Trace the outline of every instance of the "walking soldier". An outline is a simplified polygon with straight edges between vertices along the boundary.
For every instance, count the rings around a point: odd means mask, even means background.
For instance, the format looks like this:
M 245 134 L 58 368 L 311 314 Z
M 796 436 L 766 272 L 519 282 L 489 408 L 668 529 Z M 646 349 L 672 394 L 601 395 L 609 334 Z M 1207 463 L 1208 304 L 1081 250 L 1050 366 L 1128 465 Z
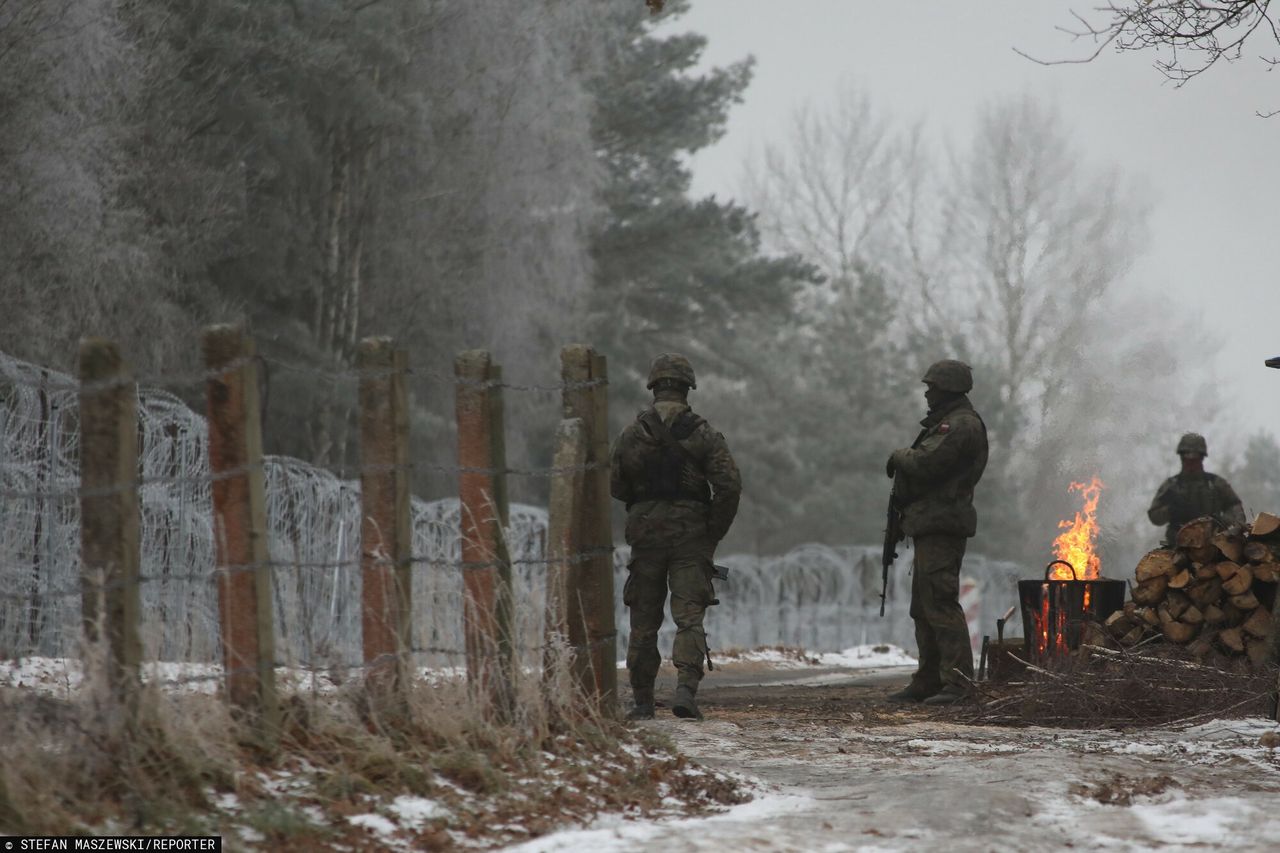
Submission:
M 647 381 L 654 400 L 618 437 L 611 455 L 611 493 L 627 507 L 625 538 L 632 551 L 622 598 L 630 614 L 630 639 L 627 654 L 627 666 L 635 700 L 629 718 L 646 720 L 654 716 L 654 684 L 661 660 L 656 644 L 669 588 L 672 614 L 677 630 L 671 655 L 679 677 L 672 709 L 677 717 L 702 718 L 695 697 L 708 653 L 704 622 L 705 608 L 715 601 L 712 583 L 714 548 L 729 530 L 737 511 L 741 489 L 739 472 L 723 436 L 690 409 L 686 395 L 696 384 L 693 368 L 684 356 L 665 353 L 654 358 Z

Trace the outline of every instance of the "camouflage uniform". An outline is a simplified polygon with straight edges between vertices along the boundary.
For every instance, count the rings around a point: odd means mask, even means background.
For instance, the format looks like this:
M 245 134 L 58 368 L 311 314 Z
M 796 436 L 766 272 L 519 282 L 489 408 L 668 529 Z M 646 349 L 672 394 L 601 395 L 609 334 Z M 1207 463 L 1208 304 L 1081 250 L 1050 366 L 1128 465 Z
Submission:
M 630 639 L 626 658 L 633 691 L 651 691 L 661 662 L 656 642 L 668 590 L 671 594 L 671 612 L 677 628 L 672 654 L 680 684 L 694 691 L 702 677 L 708 647 L 703 622 L 706 608 L 713 601 L 712 560 L 716 544 L 725 536 L 736 514 L 741 490 L 740 475 L 723 436 L 690 409 L 683 399 L 663 399 L 661 395 L 622 432 L 612 450 L 612 497 L 627 504 L 626 539 L 632 551 L 622 598 L 630 611 Z M 674 444 L 665 441 L 659 421 Z M 692 369 L 688 368 L 688 385 L 693 388 Z
M 925 696 L 943 687 L 965 689 L 973 674 L 971 645 L 966 618 L 958 600 L 959 574 L 968 538 L 976 534 L 977 519 L 973 503 L 974 489 L 986 467 L 988 452 L 986 427 L 965 394 L 973 386 L 968 367 L 958 362 L 941 362 L 926 373 L 925 381 L 933 382 L 940 364 L 953 366 L 942 373 L 944 390 L 954 393 L 952 399 L 921 421 L 923 429 L 910 449 L 896 450 L 890 460 L 896 502 L 901 509 L 903 532 L 915 540 L 910 614 L 914 621 L 920 662 L 909 689 Z
M 1242 501 L 1229 483 L 1220 476 L 1204 471 L 1184 471 L 1164 481 L 1158 489 L 1148 512 L 1149 520 L 1156 525 L 1167 525 L 1164 542 L 1167 547 L 1174 547 L 1178 529 L 1187 522 L 1203 516 L 1211 516 L 1225 525 L 1242 525 L 1246 522 Z M 1189 432 L 1181 438 L 1177 450 L 1180 455 L 1189 453 L 1207 457 L 1207 446 L 1203 436 Z

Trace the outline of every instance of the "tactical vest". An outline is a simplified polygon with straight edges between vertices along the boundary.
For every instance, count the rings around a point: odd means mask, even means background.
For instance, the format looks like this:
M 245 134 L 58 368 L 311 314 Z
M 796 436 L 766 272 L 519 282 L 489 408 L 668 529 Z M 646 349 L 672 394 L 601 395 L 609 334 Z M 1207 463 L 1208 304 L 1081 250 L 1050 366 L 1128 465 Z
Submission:
M 637 416 L 640 426 L 658 443 L 648 446 L 640 461 L 642 472 L 634 491 L 634 502 L 687 500 L 709 504 L 711 500 L 710 486 L 698 462 L 688 450 L 679 443 L 694 433 L 706 421 L 689 410 L 679 413 L 669 427 L 665 425 L 655 410 L 649 409 Z

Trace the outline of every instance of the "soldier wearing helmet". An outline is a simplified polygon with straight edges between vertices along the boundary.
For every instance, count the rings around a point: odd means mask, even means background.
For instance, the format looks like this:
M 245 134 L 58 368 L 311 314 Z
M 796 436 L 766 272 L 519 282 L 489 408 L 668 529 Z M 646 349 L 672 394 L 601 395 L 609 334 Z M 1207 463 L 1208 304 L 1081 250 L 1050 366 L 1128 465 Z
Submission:
M 1207 442 L 1201 434 L 1187 433 L 1179 440 L 1176 450 L 1182 461 L 1182 471 L 1161 484 L 1148 511 L 1152 524 L 1166 526 L 1164 546 L 1174 548 L 1177 530 L 1188 521 L 1205 516 L 1213 517 L 1224 526 L 1245 524 L 1245 517 L 1241 500 L 1232 487 L 1223 477 L 1204 471 L 1204 459 L 1207 455 Z
M 671 613 L 677 628 L 672 655 L 679 679 L 672 710 L 678 717 L 702 718 L 695 699 L 708 651 L 704 622 L 705 608 L 714 602 L 713 557 L 717 543 L 726 535 L 736 515 L 741 491 L 740 475 L 724 437 L 690 409 L 687 393 L 697 387 L 693 368 L 685 356 L 665 352 L 653 360 L 646 385 L 653 393 L 653 402 L 619 435 L 611 455 L 611 496 L 627 505 L 625 537 L 632 550 L 622 599 L 630 612 L 630 638 L 627 653 L 627 666 L 634 698 L 630 719 L 651 719 L 655 713 L 654 684 L 661 660 L 656 644 L 669 588 Z
M 903 533 L 913 538 L 914 551 L 910 613 L 914 621 L 919 658 L 918 668 L 907 687 L 889 696 L 893 701 L 948 705 L 965 697 L 973 676 L 972 655 L 967 620 L 958 599 L 960 570 L 968 539 L 976 534 L 977 518 L 973 503 L 974 491 L 987 465 L 988 447 L 986 427 L 966 395 L 974 385 L 970 366 L 957 360 L 942 360 L 930 366 L 923 377 L 928 414 L 921 422 L 923 428 L 911 446 L 892 452 L 886 471 L 894 481 L 894 502 L 900 513 Z

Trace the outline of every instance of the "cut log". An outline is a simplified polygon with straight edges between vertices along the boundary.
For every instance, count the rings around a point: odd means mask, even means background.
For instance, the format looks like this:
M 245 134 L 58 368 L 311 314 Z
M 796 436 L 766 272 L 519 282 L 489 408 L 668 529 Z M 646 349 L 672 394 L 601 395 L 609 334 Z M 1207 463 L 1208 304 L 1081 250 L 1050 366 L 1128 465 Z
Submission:
M 1186 592 L 1192 602 L 1202 609 L 1219 601 L 1222 595 L 1222 581 L 1215 576 L 1208 580 L 1198 581 L 1187 588 Z
M 1243 653 L 1245 649 L 1244 639 L 1240 628 L 1228 628 L 1218 632 L 1218 640 L 1221 645 L 1227 649 L 1238 654 Z
M 1280 517 L 1266 512 L 1260 512 L 1253 523 L 1250 534 L 1251 538 L 1259 539 L 1269 537 L 1280 531 Z
M 1204 609 L 1205 623 L 1209 625 L 1219 625 L 1225 622 L 1225 615 L 1220 607 L 1214 605 L 1210 605 Z
M 1170 614 L 1175 619 L 1181 619 L 1182 615 L 1188 608 L 1192 606 L 1192 601 L 1186 594 L 1176 590 L 1170 590 L 1166 596 L 1165 603 Z
M 1201 631 L 1199 635 L 1187 646 L 1188 652 L 1192 654 L 1196 660 L 1202 662 L 1213 651 L 1213 644 L 1217 637 L 1216 631 L 1206 629 Z
M 1280 580 L 1280 564 L 1269 562 L 1252 567 L 1255 580 L 1265 583 L 1274 583 Z
M 1256 638 L 1249 638 L 1246 643 L 1246 653 L 1251 666 L 1256 670 L 1260 670 L 1266 665 L 1268 658 L 1268 645 L 1265 640 Z
M 1241 561 L 1244 542 L 1243 536 L 1223 532 L 1212 537 L 1211 542 L 1226 559 L 1236 563 Z
M 1202 612 L 1198 607 L 1191 605 L 1179 617 L 1181 621 L 1190 625 L 1194 625 L 1198 626 L 1204 622 L 1204 616 Z M 1254 612 L 1262 612 L 1261 608 Z
M 1153 608 L 1149 607 L 1141 607 L 1136 611 L 1136 615 L 1147 625 L 1151 627 L 1159 627 L 1160 623 L 1159 616 Z
M 1112 636 L 1101 624 L 1091 621 L 1082 623 L 1080 641 L 1082 646 L 1089 645 L 1112 649 L 1117 648 L 1117 642 Z M 1086 653 L 1087 649 L 1081 652 Z
M 1190 625 L 1176 621 L 1166 622 L 1162 627 L 1162 632 L 1166 640 L 1173 643 L 1180 644 L 1185 644 L 1191 641 L 1197 633 L 1197 626 Z
M 1122 628 L 1124 623 L 1132 623 L 1129 614 L 1124 610 L 1120 610 L 1114 612 L 1106 618 L 1104 625 L 1108 628 L 1116 628 L 1119 624 Z
M 1271 622 L 1271 614 L 1266 608 L 1258 607 L 1252 611 L 1241 627 L 1247 634 L 1260 639 L 1265 638 L 1268 634 Z
M 1212 545 L 1205 545 L 1205 546 L 1188 549 L 1187 553 L 1195 564 L 1200 564 L 1211 563 L 1221 559 L 1221 555 L 1217 548 Z
M 1141 558 L 1135 570 L 1136 580 L 1141 583 L 1153 577 L 1164 575 L 1171 575 L 1175 573 L 1174 559 L 1176 555 L 1174 551 L 1166 549 L 1158 549 L 1150 552 Z
M 1246 611 L 1242 610 L 1233 604 L 1230 599 L 1225 599 L 1220 606 L 1224 615 L 1224 625 L 1231 627 L 1236 627 L 1240 625 L 1247 616 Z
M 1168 601 L 1161 601 L 1157 607 L 1156 611 L 1161 627 L 1171 622 L 1176 621 L 1176 617 L 1170 612 Z
M 1248 541 L 1243 548 L 1243 556 L 1246 561 L 1253 563 L 1267 563 L 1274 561 L 1274 555 L 1272 550 L 1267 543 L 1260 541 Z
M 1141 641 L 1145 633 L 1144 626 L 1136 626 L 1130 631 L 1117 639 L 1122 646 L 1132 646 Z
M 1259 607 L 1260 603 L 1256 597 L 1250 592 L 1246 592 L 1238 595 L 1231 596 L 1229 600 L 1231 605 L 1244 612 L 1251 611 Z
M 1245 593 L 1240 593 L 1239 596 L 1232 596 L 1229 600 L 1234 607 L 1238 607 L 1244 612 L 1255 610 L 1262 603 L 1250 592 Z M 1249 619 L 1246 615 L 1244 619 Z
M 1122 612 L 1131 616 L 1133 616 L 1137 609 L 1137 604 L 1131 600 L 1125 602 L 1122 608 Z
M 1192 552 L 1209 546 L 1215 533 L 1215 522 L 1213 518 L 1205 516 L 1186 523 L 1177 532 L 1175 541 L 1177 546 Z M 1196 554 L 1192 553 L 1193 560 Z
M 1137 604 L 1150 606 L 1159 603 L 1164 597 L 1167 587 L 1168 580 L 1164 575 L 1159 575 L 1140 583 L 1133 590 L 1132 595 L 1133 599 Z
M 1194 574 L 1197 580 L 1205 580 L 1218 577 L 1215 564 L 1200 564 L 1194 568 Z
M 1184 589 L 1191 581 L 1192 577 L 1190 572 L 1186 569 L 1182 569 L 1175 574 L 1169 579 L 1168 586 L 1173 589 Z
M 1253 579 L 1253 574 L 1247 567 L 1237 566 L 1235 573 L 1231 576 L 1223 579 L 1223 591 L 1228 595 L 1239 595 L 1247 591 L 1252 587 Z
M 1240 568 L 1239 564 L 1229 561 L 1216 563 L 1214 567 L 1217 574 L 1224 582 L 1237 573 Z

